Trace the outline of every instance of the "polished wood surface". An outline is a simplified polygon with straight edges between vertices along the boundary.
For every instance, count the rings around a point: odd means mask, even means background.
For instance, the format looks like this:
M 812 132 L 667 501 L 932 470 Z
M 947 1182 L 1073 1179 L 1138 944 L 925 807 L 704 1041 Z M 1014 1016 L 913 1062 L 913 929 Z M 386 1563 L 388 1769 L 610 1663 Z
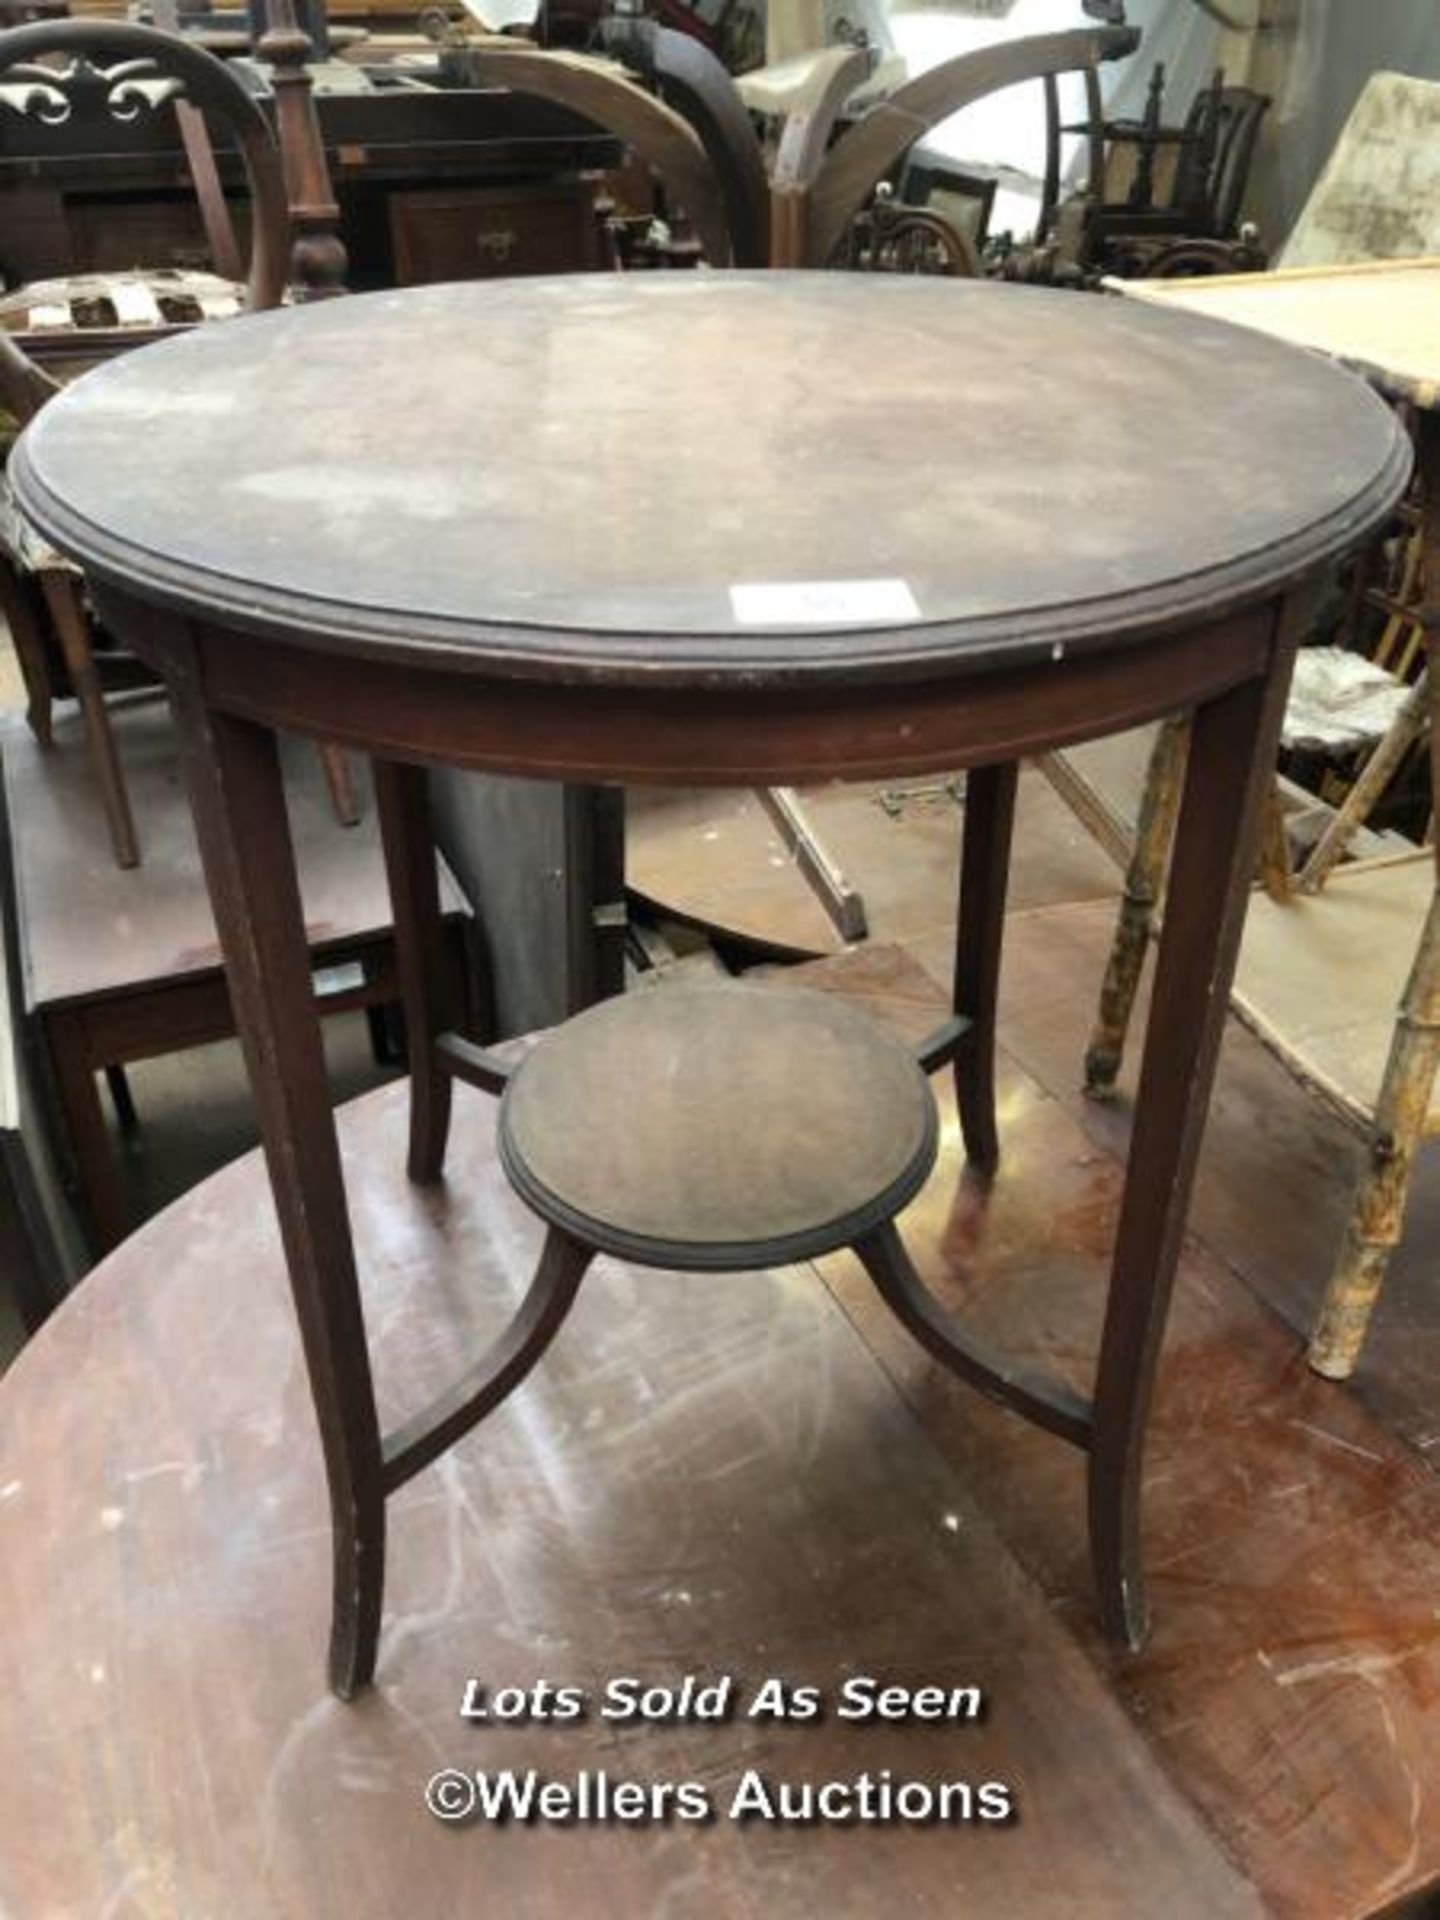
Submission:
M 1004 1909 L 1105 1912 L 1139 1879 L 1180 1916 L 1258 1916 L 1261 1906 L 1145 1752 L 1145 1744 L 1003 1550 L 969 1494 L 931 1450 L 813 1274 L 644 1279 L 603 1265 L 527 1394 L 395 1502 L 396 1568 L 383 1689 L 354 1711 L 329 1698 L 311 1652 L 329 1603 L 326 1510 L 285 1278 L 261 1168 L 252 1157 L 161 1218 L 86 1287 L 6 1379 L 0 1457 L 6 1794 L 0 1880 L 9 1912 L 100 1911 L 121 1886 L 181 1913 L 380 1920 L 415 1904 L 539 1913 L 655 1912 L 864 1913 L 880 1895 L 936 1917 L 993 1891 Z M 474 1174 L 439 1206 L 403 1180 L 404 1099 L 385 1094 L 346 1112 L 346 1153 L 376 1172 L 356 1201 L 383 1394 L 397 1411 L 439 1384 L 509 1312 L 540 1237 L 490 1157 L 493 1108 L 476 1096 L 459 1102 L 456 1143 Z M 973 1839 L 942 1827 L 843 1833 L 822 1851 L 804 1829 L 446 1831 L 423 1810 L 424 1782 L 447 1764 L 729 1781 L 749 1764 L 792 1778 L 852 1777 L 863 1769 L 1024 1780 L 1022 1824 Z M 464 1685 L 603 1684 L 614 1674 L 770 1673 L 838 1686 L 860 1647 L 878 1674 L 992 1688 L 986 1724 L 945 1728 L 706 1726 L 487 1728 L 459 1720 Z M 242 1303 L 216 1313 L 217 1271 L 246 1275 Z M 55 1391 L 53 1371 L 109 1384 L 109 1396 Z M 1061 1841 L 1099 1823 L 1110 1842 L 1078 1855 Z M 53 1439 L 41 1450 L 22 1443 L 42 1411 Z M 41 1812 L 75 1789 L 63 1824 Z
M 1404 482 L 1409 447 L 1384 406 L 1348 374 L 1265 340 L 1132 303 L 1081 302 L 1052 291 L 911 275 L 642 274 L 433 287 L 335 302 L 200 333 L 106 367 L 45 411 L 15 453 L 16 494 L 44 533 L 107 582 L 230 627 L 229 652 L 247 663 L 246 630 L 370 658 L 520 677 L 654 684 L 935 679 L 955 670 L 1087 653 L 1264 597 L 1367 530 Z M 355 394 L 385 392 L 384 430 Z M 1217 483 L 1243 467 L 1244 489 Z
M 1148 1480 L 1159 1619 L 1147 1654 L 1119 1656 L 1093 1632 L 1074 1457 L 957 1387 L 895 1326 L 849 1260 L 769 1275 L 663 1279 L 605 1261 L 523 1395 L 396 1500 L 392 1596 L 377 1691 L 356 1708 L 329 1699 L 312 1655 L 329 1604 L 325 1499 L 284 1270 L 258 1155 L 234 1165 L 152 1224 L 69 1301 L 0 1387 L 0 1682 L 0 1897 L 18 1920 L 125 1899 L 185 1916 L 385 1916 L 414 1905 L 584 1916 L 661 1910 L 742 1916 L 973 1911 L 1114 1920 L 1144 1908 L 1190 1920 L 1340 1920 L 1381 1911 L 1440 1872 L 1427 1795 L 1440 1763 L 1433 1569 L 1440 1510 L 1432 1470 L 1356 1397 L 1309 1376 L 1297 1335 L 1251 1291 L 1257 1266 L 1324 1283 L 1325 1235 L 1277 1201 L 1329 1139 L 1314 1107 L 1232 1022 L 1191 1240 L 1184 1249 Z M 1011 916 L 1008 1039 L 998 1079 L 1009 1155 L 988 1197 L 964 1177 L 947 1095 L 942 1160 L 905 1227 L 953 1305 L 1078 1379 L 1092 1354 L 1129 1108 L 1098 1112 L 1078 1094 L 1074 1064 L 1108 941 L 1110 908 L 1084 905 Z M 468 1177 L 426 1194 L 404 1180 L 405 1099 L 397 1087 L 341 1115 L 382 1398 L 398 1414 L 444 1381 L 512 1310 L 541 1239 L 493 1160 L 494 1103 L 460 1093 L 454 1150 Z M 703 1779 L 723 1795 L 747 1766 L 810 1782 L 890 1767 L 898 1777 L 1011 1779 L 1020 1819 L 987 1835 L 937 1828 L 445 1830 L 422 1809 L 424 1782 L 450 1765 Z M 460 1721 L 466 1679 L 492 1686 L 777 1673 L 832 1688 L 860 1669 L 897 1681 L 985 1687 L 986 1720 L 962 1726 L 553 1725 L 507 1728 Z M 945 1009 L 944 991 L 892 950 L 872 948 L 808 976 L 918 1035 Z M 1440 1338 L 1434 1274 L 1416 1260 L 1413 1285 L 1387 1294 L 1375 1337 Z
M 659 1266 L 716 1269 L 779 1264 L 855 1240 L 912 1198 L 932 1162 L 937 1132 L 933 1100 L 915 1056 L 835 996 L 717 983 L 622 995 L 582 1013 L 540 1040 L 514 1071 L 503 1097 L 501 1157 L 518 1189 L 542 1215 L 592 1243 Z

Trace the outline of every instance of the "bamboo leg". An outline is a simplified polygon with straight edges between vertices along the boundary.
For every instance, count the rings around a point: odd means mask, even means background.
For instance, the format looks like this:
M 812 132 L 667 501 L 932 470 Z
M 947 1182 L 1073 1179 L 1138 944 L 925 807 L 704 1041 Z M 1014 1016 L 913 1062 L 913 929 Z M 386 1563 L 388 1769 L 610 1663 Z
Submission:
M 1394 598 L 1405 607 L 1414 599 L 1419 581 L 1421 561 L 1421 541 L 1417 530 L 1407 536 L 1400 580 Z M 1416 631 L 1416 622 L 1399 611 L 1390 613 L 1373 655 L 1376 664 L 1391 669 L 1391 658 L 1403 628 Z M 1403 671 L 1403 658 L 1392 670 Z M 1407 641 L 1406 656 L 1411 650 Z
M 1370 1132 L 1369 1164 L 1358 1186 L 1345 1236 L 1312 1339 L 1308 1358 L 1315 1371 L 1342 1380 L 1353 1371 L 1402 1221 L 1413 1156 L 1423 1136 L 1440 1050 L 1440 893 L 1432 899 L 1399 1014 Z M 1420 540 L 1425 581 L 1423 616 L 1428 663 L 1405 711 L 1417 705 L 1422 689 L 1440 688 L 1440 446 L 1440 416 L 1427 410 L 1416 417 L 1416 433 L 1421 482 Z M 1432 796 L 1440 790 L 1440 737 L 1431 700 L 1425 700 L 1424 714 L 1429 719 Z
M 37 575 L 62 649 L 67 672 L 81 709 L 117 864 L 124 869 L 139 865 L 139 851 L 130 807 L 103 693 L 96 668 L 88 625 L 75 576 L 52 568 Z
M 1264 808 L 1259 869 L 1260 880 L 1270 898 L 1280 904 L 1288 903 L 1294 896 L 1293 876 L 1284 810 L 1278 782 L 1273 782 Z
M 1308 1361 L 1316 1371 L 1332 1379 L 1346 1379 L 1354 1369 L 1393 1248 L 1399 1241 L 1414 1155 L 1423 1138 L 1440 1051 L 1440 897 L 1431 902 L 1416 959 L 1405 992 L 1368 1141 L 1368 1165 L 1356 1191 L 1343 1243 L 1311 1342 Z
M 1136 831 L 1135 849 L 1126 876 L 1120 914 L 1104 980 L 1096 1022 L 1085 1058 L 1085 1090 L 1092 1098 L 1107 1098 L 1112 1092 L 1121 1066 L 1133 1005 L 1146 955 L 1153 918 L 1161 896 L 1166 862 L 1175 827 L 1188 746 L 1189 718 L 1181 715 L 1163 722 L 1151 753 Z

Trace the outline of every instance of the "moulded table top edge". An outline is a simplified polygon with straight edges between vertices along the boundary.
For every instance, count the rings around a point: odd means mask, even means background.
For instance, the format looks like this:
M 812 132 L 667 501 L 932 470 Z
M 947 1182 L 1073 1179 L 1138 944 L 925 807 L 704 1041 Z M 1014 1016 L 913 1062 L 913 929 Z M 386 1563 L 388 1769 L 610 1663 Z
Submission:
M 583 633 L 553 628 L 528 628 L 525 636 L 547 642 L 544 656 L 516 643 L 517 629 L 500 626 L 456 625 L 384 609 L 349 609 L 343 620 L 332 602 L 271 594 L 263 608 L 254 594 L 216 575 L 204 594 L 159 562 L 144 576 L 133 569 L 133 559 L 92 534 L 82 540 L 78 521 L 26 474 L 23 487 L 28 507 L 46 503 L 37 517 L 60 550 L 83 556 L 86 570 L 129 596 L 207 625 L 319 652 L 466 675 L 574 685 L 753 690 L 800 685 L 913 683 L 950 678 L 957 664 L 957 642 L 968 639 L 962 664 L 966 675 L 1043 663 L 1075 646 L 1097 655 L 1202 623 L 1279 593 L 1374 526 L 1402 497 L 1411 469 L 1410 449 L 1401 440 L 1370 486 L 1284 549 L 1270 549 L 1268 566 L 1235 565 L 1171 582 L 1165 597 L 1157 593 L 1050 606 L 1007 621 L 915 624 L 916 646 L 889 649 L 883 659 L 856 663 L 844 646 L 890 637 L 895 629 L 857 627 L 807 635 L 814 655 L 804 662 L 774 663 L 764 648 L 779 635 L 758 631 L 750 641 L 732 639 L 723 657 L 679 658 L 673 646 L 663 661 L 645 650 L 650 632 L 607 633 L 599 643 Z
M 288 316 L 259 315 L 112 363 L 52 402 L 22 440 L 12 463 L 17 494 L 46 534 L 115 590 L 222 627 L 327 651 L 537 681 L 746 688 L 935 679 L 1136 642 L 1267 597 L 1375 523 L 1401 491 L 1410 457 L 1397 431 L 1307 358 L 1265 341 L 1241 356 L 1248 399 L 1219 424 L 1215 322 L 1154 323 L 1143 307 L 961 282 L 906 290 L 849 285 L 870 276 L 713 274 L 638 290 L 582 277 L 365 296 Z M 825 557 L 835 573 L 914 589 L 911 612 L 742 617 L 730 568 L 784 562 L 794 533 L 808 543 L 796 566 Z M 402 448 L 346 422 L 338 392 L 371 348 L 411 380 L 420 419 Z M 576 374 L 566 359 L 592 322 L 621 328 L 615 349 L 664 341 L 676 364 Z M 576 499 L 618 501 L 617 559 L 548 499 L 591 449 L 604 472 L 575 479 Z M 711 340 L 685 347 L 694 328 L 730 337 L 744 324 L 760 335 L 719 399 L 705 394 Z M 1263 514 L 1240 510 L 1224 478 L 1234 456 L 1277 462 Z M 236 416 L 240 447 L 192 454 L 198 423 L 169 417 L 213 405 Z M 488 321 L 507 367 L 450 338 L 464 317 Z M 185 511 L 202 473 L 222 484 L 229 463 L 238 469 L 222 509 Z M 284 442 L 286 402 L 313 392 L 329 413 Z M 761 393 L 728 447 L 723 430 L 753 365 Z M 690 437 L 682 458 L 637 430 L 679 421 Z M 1164 461 L 1153 454 L 1156 396 L 1177 408 Z M 825 381 L 794 363 L 819 342 L 841 356 Z M 131 462 L 124 498 L 96 486 L 111 454 Z M 379 558 L 343 535 L 351 523 L 390 544 Z M 488 408 L 505 404 L 493 444 L 473 445 Z M 423 375 L 410 368 L 417 339 L 446 364 Z M 1281 428 L 1306 440 L 1302 458 L 1274 445 Z M 247 427 L 276 381 L 275 417 Z M 869 378 L 877 347 L 901 360 Z M 297 326 L 320 353 L 289 352 Z M 290 360 L 337 364 L 288 374 Z M 686 573 L 687 540 L 705 565 Z M 461 395 L 447 415 L 446 378 Z M 677 505 L 669 482 L 692 487 Z

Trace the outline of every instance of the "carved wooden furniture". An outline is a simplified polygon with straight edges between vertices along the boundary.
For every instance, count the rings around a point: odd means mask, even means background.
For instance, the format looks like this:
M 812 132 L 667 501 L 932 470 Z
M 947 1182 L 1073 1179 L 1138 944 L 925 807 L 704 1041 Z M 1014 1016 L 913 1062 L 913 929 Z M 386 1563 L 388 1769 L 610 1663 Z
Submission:
M 955 111 L 1007 86 L 1076 72 L 1094 75 L 1099 65 L 1132 52 L 1140 39 L 1135 29 L 1113 26 L 1026 37 L 959 56 L 904 84 L 835 138 L 845 104 L 867 72 L 866 56 L 851 45 L 826 48 L 816 59 L 803 97 L 787 116 L 770 169 L 729 74 L 699 43 L 648 22 L 626 19 L 609 24 L 606 44 L 660 95 L 647 104 L 643 89 L 621 72 L 584 57 L 490 46 L 466 49 L 467 70 L 474 81 L 503 86 L 574 109 L 624 140 L 650 165 L 693 224 L 710 264 L 827 267 L 842 254 L 851 223 L 917 140 Z
M 1425 1135 L 1440 1129 L 1433 1088 L 1440 1057 L 1440 905 L 1431 850 L 1409 859 L 1365 862 L 1341 883 L 1333 906 L 1307 901 L 1299 913 L 1261 903 L 1237 976 L 1236 1005 L 1295 1071 L 1366 1137 L 1368 1161 L 1310 1346 L 1311 1366 L 1334 1379 L 1351 1374 L 1402 1223 L 1412 1160 Z M 1211 316 L 1328 354 L 1364 375 L 1378 391 L 1412 409 L 1421 485 L 1422 609 L 1429 667 L 1301 872 L 1301 887 L 1313 893 L 1326 879 L 1404 753 L 1429 723 L 1434 784 L 1436 639 L 1440 620 L 1440 361 L 1434 317 L 1440 290 L 1440 262 L 1429 260 L 1288 271 L 1175 285 L 1128 283 L 1125 291 L 1148 303 Z M 1172 717 L 1159 736 L 1097 1024 L 1086 1060 L 1087 1084 L 1100 1096 L 1114 1088 L 1150 929 L 1162 891 L 1187 734 L 1184 717 Z M 1398 979 L 1396 950 L 1366 968 L 1358 967 L 1366 911 L 1373 915 L 1372 942 L 1417 941 L 1408 980 Z M 1288 985 L 1281 958 L 1288 940 L 1296 949 Z
M 263 1163 L 252 1153 L 186 1195 L 103 1263 L 0 1382 L 0 1687 L 0 1775 L 8 1785 L 0 1889 L 12 1920 L 149 1903 L 170 1915 L 388 1920 L 409 1913 L 584 1920 L 679 1913 L 803 1920 L 822 1913 L 1257 1920 L 1262 1901 L 1335 1920 L 1428 1885 L 1440 1866 L 1440 1836 L 1422 1819 L 1416 1855 L 1412 1780 L 1440 1767 L 1428 1645 L 1400 1660 L 1432 1610 L 1433 1512 L 1408 1445 L 1356 1401 L 1323 1410 L 1275 1327 L 1208 1245 L 1190 1243 L 1173 1314 L 1177 1387 L 1157 1409 L 1149 1525 L 1173 1550 L 1154 1658 L 1117 1662 L 1094 1656 L 1069 1512 L 1074 1477 L 1035 1434 L 905 1365 L 842 1258 L 769 1276 L 657 1275 L 604 1258 L 588 1274 L 576 1312 L 520 1394 L 411 1489 L 397 1513 L 377 1694 L 356 1714 L 327 1699 L 314 1654 L 329 1587 L 324 1483 Z M 368 1324 L 390 1407 L 418 1405 L 504 1323 L 530 1277 L 540 1236 L 494 1161 L 495 1102 L 461 1102 L 444 1197 L 404 1182 L 404 1089 L 396 1086 L 338 1112 Z M 695 1771 L 724 1803 L 745 1766 L 810 1783 L 871 1772 L 1017 1782 L 1021 1825 L 983 1832 L 916 1823 L 879 1835 L 821 1824 L 747 1851 L 738 1884 L 734 1826 L 453 1829 L 423 1811 L 423 1783 L 445 1765 L 660 1780 Z M 596 1718 L 522 1728 L 457 1719 L 467 1677 L 498 1687 L 737 1674 L 741 1701 L 770 1672 L 833 1689 L 851 1672 L 981 1686 L 992 1709 L 981 1722 L 860 1728 L 829 1715 L 788 1731 L 752 1721 L 617 1728 Z M 1014 1184 L 990 1290 L 1024 1297 L 1037 1250 L 1030 1229 L 1116 1170 L 1043 1100 L 1022 1099 L 1007 1134 Z M 925 1272 L 945 1265 L 946 1195 L 930 1193 L 906 1234 Z M 1080 1318 L 1044 1315 L 1029 1337 L 1059 1357 L 1088 1339 Z M 1071 1305 L 1099 1286 L 1084 1199 L 1083 1254 Z M 1225 1177 L 1244 1163 L 1243 1129 L 1215 1127 Z M 1016 1002 L 1016 1038 L 1044 1030 L 1045 1008 Z M 1286 1686 L 1275 1677 L 1339 1658 L 1351 1666 Z M 200 1753 L 210 1754 L 211 1792 L 195 1795 Z
M 197 826 L 274 1186 L 330 1478 L 336 1578 L 330 1677 L 348 1696 L 374 1668 L 388 1495 L 464 1425 L 488 1363 L 384 1437 L 376 1408 L 272 730 L 278 723 L 374 753 L 411 1047 L 411 1173 L 439 1171 L 455 1080 L 494 1087 L 496 1062 L 449 1030 L 438 986 L 436 873 L 424 802 L 427 763 L 585 782 L 736 785 L 969 767 L 954 997 L 957 1082 L 966 1148 L 978 1170 L 997 1165 L 992 1055 L 1015 764 L 1021 755 L 1197 706 L 1178 841 L 1193 881 L 1168 917 L 1093 1396 L 977 1360 L 983 1388 L 1086 1453 L 1095 1580 L 1107 1629 L 1134 1644 L 1146 1631 L 1138 1512 L 1145 1422 L 1296 630 L 1294 593 L 1391 511 L 1409 475 L 1409 444 L 1372 393 L 1320 359 L 1135 305 L 921 276 L 655 274 L 421 289 L 268 315 L 111 363 L 42 412 L 14 455 L 18 498 L 37 524 L 87 568 L 104 615 L 165 674 L 181 731 Z M 331 406 L 323 465 L 313 460 L 313 411 L 363 378 L 391 397 L 382 431 L 364 411 Z M 133 413 L 166 397 L 119 493 L 102 479 Z M 201 392 L 234 423 L 223 449 L 184 430 L 184 395 Z M 1208 482 L 1240 457 L 1251 479 L 1243 498 Z M 594 329 L 604 322 L 608 377 L 594 379 Z M 305 540 L 293 539 L 294 500 L 310 498 Z M 474 459 L 474 419 L 487 421 L 486 458 Z M 1123 366 L 1123 385 L 1095 381 L 1094 367 Z M 1103 484 L 1111 512 L 1080 512 Z M 1156 420 L 1172 456 L 1155 461 Z
M 346 67 L 353 84 L 338 92 L 318 87 L 312 100 L 353 289 L 394 284 L 396 228 L 425 237 L 425 196 L 442 191 L 455 209 L 470 196 L 476 232 L 511 229 L 532 192 L 538 195 L 544 232 L 527 241 L 533 268 L 561 272 L 581 262 L 577 233 L 588 247 L 593 194 L 584 174 L 616 165 L 616 144 L 572 113 L 501 93 L 445 86 L 437 69 L 405 68 L 402 82 L 382 59 L 371 69 Z M 137 261 L 189 269 L 212 254 L 173 114 L 128 121 L 76 122 L 46 128 L 12 113 L 0 119 L 0 265 L 10 283 L 81 273 L 128 269 Z M 259 59 L 245 69 L 260 109 L 284 134 L 287 93 L 270 65 Z M 246 183 L 239 150 L 216 129 L 214 165 L 227 198 L 243 198 Z M 264 33 L 264 10 L 257 6 L 256 33 Z M 472 255 L 475 272 L 488 264 L 478 251 Z M 298 195 L 298 206 L 315 205 L 309 195 Z M 302 239 L 308 222 L 295 222 Z
M 64 22 L 28 27 L 26 43 L 0 36 L 0 84 L 8 72 L 28 114 L 46 127 L 106 115 L 123 123 L 174 106 L 215 265 L 238 276 L 229 303 L 218 297 L 224 281 L 197 303 L 199 320 L 226 317 L 237 305 L 254 312 L 278 304 L 291 271 L 299 298 L 339 292 L 346 256 L 333 230 L 335 217 L 303 63 L 308 40 L 293 27 L 288 0 L 268 0 L 275 22 L 261 42 L 273 65 L 281 140 L 277 147 L 251 97 L 223 65 L 178 35 L 141 28 L 116 40 L 103 22 Z M 50 691 L 44 634 L 25 575 L 37 582 L 84 719 L 118 865 L 133 867 L 140 857 L 129 801 L 113 741 L 83 588 L 73 568 L 31 536 L 6 499 L 0 505 L 0 605 L 12 626 L 27 688 L 27 709 L 38 739 L 50 741 Z M 59 386 L 17 340 L 0 334 L 0 401 L 23 423 Z M 219 180 L 205 109 L 218 119 L 241 150 L 250 191 L 248 268 Z M 86 345 L 60 336 L 53 359 L 89 361 L 144 343 L 145 332 L 99 329 Z M 350 773 L 342 755 L 321 749 L 336 815 L 349 826 L 358 818 Z M 153 338 L 192 323 L 171 309 Z M 134 683 L 133 662 L 107 663 L 125 685 Z
M 1084 263 L 1093 272 L 1173 278 L 1263 266 L 1264 254 L 1239 238 L 1240 213 L 1258 137 L 1270 100 L 1252 89 L 1226 86 L 1223 71 L 1195 96 L 1182 126 L 1162 124 L 1165 70 L 1158 62 L 1152 75 L 1145 114 L 1140 122 L 1099 122 L 1103 157 L 1100 174 L 1104 189 L 1089 216 Z M 1070 132 L 1090 132 L 1098 122 L 1095 118 Z
M 276 305 L 285 286 L 288 216 L 279 155 L 263 117 L 249 95 L 219 61 L 177 36 L 127 23 L 64 21 L 33 23 L 0 34 L 0 101 L 41 125 L 63 124 L 90 115 L 128 120 L 163 111 L 170 102 L 210 112 L 223 122 L 244 157 L 252 208 L 246 304 L 255 309 Z M 48 739 L 50 697 L 41 630 L 24 575 L 36 582 L 64 658 L 67 677 L 81 708 L 116 859 L 123 868 L 138 864 L 139 850 L 96 662 L 80 576 L 63 558 L 31 535 L 7 503 L 0 527 L 0 596 L 14 632 L 37 738 Z M 17 421 L 29 420 L 59 387 L 25 358 L 10 336 L 0 335 L 0 400 Z

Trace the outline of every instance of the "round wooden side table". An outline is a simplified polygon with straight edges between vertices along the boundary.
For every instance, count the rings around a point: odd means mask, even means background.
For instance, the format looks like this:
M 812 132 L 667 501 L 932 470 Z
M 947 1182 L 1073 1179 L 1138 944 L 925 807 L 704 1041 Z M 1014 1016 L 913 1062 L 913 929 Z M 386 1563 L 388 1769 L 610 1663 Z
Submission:
M 1288 678 L 1308 598 L 1334 558 L 1374 530 L 1399 500 L 1411 459 L 1400 427 L 1357 379 L 1256 335 L 1140 306 L 1027 289 L 874 276 L 698 273 L 418 288 L 252 317 L 110 363 L 45 408 L 14 457 L 15 492 L 36 526 L 86 568 L 101 615 L 167 678 L 255 1098 L 325 1453 L 336 1547 L 331 1683 L 347 1696 L 371 1677 L 380 1616 L 387 1496 L 473 1424 L 486 1361 L 392 1434 L 380 1431 L 273 736 L 283 726 L 374 755 L 412 1041 L 411 1175 L 440 1174 L 453 1079 L 499 1087 L 504 1070 L 446 1024 L 434 961 L 438 910 L 423 768 L 439 764 L 573 781 L 759 784 L 969 768 L 951 1045 L 969 1157 L 994 1165 L 993 1042 L 1008 850 L 1019 757 L 1193 708 L 1195 719 L 1166 917 L 1094 1391 L 1088 1401 L 977 1355 L 976 1383 L 1088 1453 L 1092 1558 L 1106 1626 L 1136 1644 L 1144 1632 L 1138 1494 L 1146 1417 Z

